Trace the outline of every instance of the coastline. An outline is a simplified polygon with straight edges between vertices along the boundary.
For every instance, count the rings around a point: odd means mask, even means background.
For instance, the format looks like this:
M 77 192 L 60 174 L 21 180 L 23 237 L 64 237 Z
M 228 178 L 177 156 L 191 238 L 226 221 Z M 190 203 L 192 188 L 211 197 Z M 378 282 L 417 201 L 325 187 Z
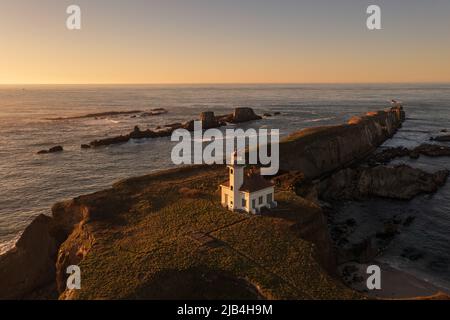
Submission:
M 368 130 L 376 135 L 368 135 L 366 140 L 363 140 L 352 149 L 335 146 L 338 150 L 344 150 L 343 154 L 335 153 L 331 149 L 330 154 L 319 151 L 314 153 L 319 159 L 324 158 L 329 159 L 330 163 L 323 163 L 322 168 L 316 168 L 314 174 L 318 176 L 325 172 L 332 172 L 348 165 L 350 157 L 356 160 L 373 151 L 374 147 L 393 135 L 404 120 L 404 115 L 402 109 L 392 109 L 381 112 L 367 115 L 362 118 L 354 119 L 341 127 L 337 126 L 331 127 L 333 133 L 339 132 L 342 136 L 342 140 L 338 141 L 339 144 L 347 144 L 347 138 L 353 134 L 355 130 Z M 92 246 L 91 239 L 91 231 L 83 230 L 85 223 L 89 224 L 89 220 L 85 215 L 90 216 L 90 203 L 78 202 L 79 198 L 89 198 L 95 194 L 76 198 L 69 206 L 55 215 L 58 210 L 53 212 L 53 220 L 59 220 L 56 227 L 68 235 L 65 241 L 58 244 L 63 250 L 67 250 L 66 255 L 83 250 L 83 258 L 87 255 Z M 379 298 L 412 298 L 420 296 L 427 296 L 436 294 L 440 289 L 402 271 L 392 268 L 386 268 L 389 285 L 380 292 L 368 295 L 368 297 Z M 306 149 L 311 142 L 312 135 L 316 135 L 320 142 L 324 144 L 328 143 L 328 134 L 323 134 L 327 127 L 323 127 L 320 131 L 307 130 L 305 134 L 286 141 L 284 146 L 288 149 L 290 144 L 303 143 Z M 302 170 L 311 166 L 311 162 L 307 161 L 302 162 L 299 156 L 295 154 L 296 163 L 292 163 Z M 114 184 L 118 185 L 131 185 L 135 182 L 145 180 L 145 177 L 136 177 Z M 113 192 L 116 187 L 114 185 L 113 189 L 100 191 L 99 194 L 108 192 L 108 196 L 114 200 L 117 195 Z M 69 239 L 79 232 L 85 232 L 82 243 L 77 243 L 78 239 Z M 58 258 L 64 266 L 69 262 L 60 257 L 61 251 Z M 55 221 L 49 221 L 50 229 L 54 227 Z M 163 175 L 164 170 L 155 174 L 155 176 Z M 63 292 L 62 298 L 71 298 Z M 76 264 L 80 262 L 77 257 L 73 262 Z M 188 171 L 195 171 L 194 167 L 186 169 Z M 102 204 L 106 209 L 110 204 Z M 396 113 L 394 117 L 390 112 Z M 173 171 L 167 171 L 168 175 Z M 60 207 L 65 205 L 59 203 Z M 64 283 L 60 278 L 59 282 Z M 342 157 L 344 153 L 347 157 Z M 384 124 L 387 129 L 383 128 Z
M 355 272 L 356 276 L 364 280 L 360 282 L 354 282 L 349 286 L 355 290 L 363 293 L 371 298 L 382 299 L 419 299 L 422 297 L 429 297 L 441 293 L 448 295 L 450 295 L 450 290 L 439 287 L 406 271 L 395 268 L 386 263 L 383 263 L 375 260 L 373 263 L 363 263 L 365 264 L 352 263 L 346 264 L 358 267 L 358 272 Z M 381 290 L 368 290 L 365 284 L 365 280 L 368 277 L 365 271 L 369 265 L 379 265 L 381 270 Z

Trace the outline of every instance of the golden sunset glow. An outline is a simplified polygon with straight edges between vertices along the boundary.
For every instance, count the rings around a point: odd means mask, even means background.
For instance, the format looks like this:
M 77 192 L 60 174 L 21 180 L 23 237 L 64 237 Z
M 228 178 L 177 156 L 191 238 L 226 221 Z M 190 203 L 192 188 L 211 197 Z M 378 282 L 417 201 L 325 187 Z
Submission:
M 4 9 L 5 18 L 0 19 L 0 27 L 5 40 L 0 43 L 0 84 L 74 83 L 232 83 L 415 82 L 450 82 L 450 45 L 448 40 L 449 18 L 440 11 L 450 6 L 442 4 L 433 8 L 433 20 L 412 19 L 411 14 L 419 14 L 410 6 L 386 5 L 383 9 L 383 30 L 369 31 L 365 25 L 365 6 L 357 3 L 341 5 L 345 12 L 329 9 L 333 5 L 315 4 L 308 2 L 281 6 L 277 11 L 275 3 L 257 6 L 241 5 L 233 1 L 207 4 L 174 2 L 167 4 L 161 1 L 137 2 L 105 1 L 78 1 L 82 11 L 82 31 L 68 31 L 65 26 L 67 1 L 44 0 L 38 4 L 27 1 L 9 2 Z

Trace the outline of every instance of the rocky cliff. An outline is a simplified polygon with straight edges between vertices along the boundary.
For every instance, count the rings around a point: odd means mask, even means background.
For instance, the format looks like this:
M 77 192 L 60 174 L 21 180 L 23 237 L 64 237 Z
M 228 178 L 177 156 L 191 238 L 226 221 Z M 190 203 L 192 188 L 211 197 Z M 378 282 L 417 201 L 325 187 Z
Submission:
M 287 171 L 301 171 L 309 178 L 317 178 L 349 165 L 362 159 L 372 152 L 381 144 L 389 138 L 392 137 L 401 125 L 405 118 L 404 110 L 400 105 L 383 111 L 371 112 L 361 117 L 354 117 L 346 124 L 335 126 L 328 126 L 304 129 L 291 135 L 280 143 L 280 169 Z
M 401 106 L 350 120 L 346 125 L 308 129 L 293 135 L 281 143 L 281 168 L 292 172 L 276 177 L 278 209 L 262 217 L 245 216 L 227 211 L 220 206 L 217 186 L 227 177 L 224 166 L 193 166 L 165 171 L 119 182 L 110 189 L 56 204 L 51 217 L 39 216 L 25 231 L 15 249 L 0 258 L 0 298 L 11 298 L 44 297 L 35 292 L 45 286 L 53 295 L 62 299 L 102 299 L 133 298 L 137 299 L 186 298 L 211 299 L 222 298 L 323 299 L 348 299 L 365 297 L 342 285 L 333 275 L 336 263 L 323 211 L 315 202 L 314 188 L 305 187 L 305 196 L 297 188 L 297 181 L 304 182 L 333 172 L 363 158 L 396 132 L 405 118 Z M 82 289 L 78 291 L 65 290 L 66 267 L 73 264 L 80 265 L 82 272 Z M 212 114 L 204 114 L 204 121 L 214 121 Z

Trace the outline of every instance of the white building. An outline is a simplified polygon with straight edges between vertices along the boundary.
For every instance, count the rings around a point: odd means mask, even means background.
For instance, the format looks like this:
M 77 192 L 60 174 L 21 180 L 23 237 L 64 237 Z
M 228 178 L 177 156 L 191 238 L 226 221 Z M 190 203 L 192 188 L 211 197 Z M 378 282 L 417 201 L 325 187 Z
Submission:
M 263 207 L 269 208 L 273 208 L 278 205 L 274 199 L 274 184 L 262 177 L 259 172 L 252 170 L 245 173 L 245 165 L 241 165 L 237 164 L 236 156 L 234 156 L 233 164 L 228 165 L 229 175 L 229 180 L 222 184 L 221 185 L 221 201 L 222 205 L 230 210 L 242 210 L 251 213 L 258 214 Z

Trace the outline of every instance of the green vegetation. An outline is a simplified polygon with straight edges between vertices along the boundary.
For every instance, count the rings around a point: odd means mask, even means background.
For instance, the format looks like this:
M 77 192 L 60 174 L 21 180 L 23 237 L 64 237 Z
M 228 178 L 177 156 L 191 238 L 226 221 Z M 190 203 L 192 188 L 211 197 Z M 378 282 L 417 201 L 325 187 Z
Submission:
M 312 242 L 317 237 L 319 245 L 326 230 L 319 230 L 323 217 L 320 209 L 312 203 L 287 191 L 280 191 L 275 195 L 280 204 L 279 209 L 264 217 L 231 212 L 221 207 L 218 186 L 226 177 L 227 171 L 221 166 L 197 166 L 163 172 L 153 175 L 126 180 L 118 183 L 111 189 L 75 199 L 76 204 L 81 203 L 89 209 L 89 217 L 83 223 L 82 230 L 95 240 L 80 265 L 82 272 L 82 290 L 71 293 L 64 293 L 65 297 L 81 299 L 163 299 L 184 298 L 189 299 L 246 298 L 293 299 L 345 299 L 362 297 L 327 274 L 318 262 L 318 247 Z M 65 243 L 63 248 L 70 247 L 70 243 Z

